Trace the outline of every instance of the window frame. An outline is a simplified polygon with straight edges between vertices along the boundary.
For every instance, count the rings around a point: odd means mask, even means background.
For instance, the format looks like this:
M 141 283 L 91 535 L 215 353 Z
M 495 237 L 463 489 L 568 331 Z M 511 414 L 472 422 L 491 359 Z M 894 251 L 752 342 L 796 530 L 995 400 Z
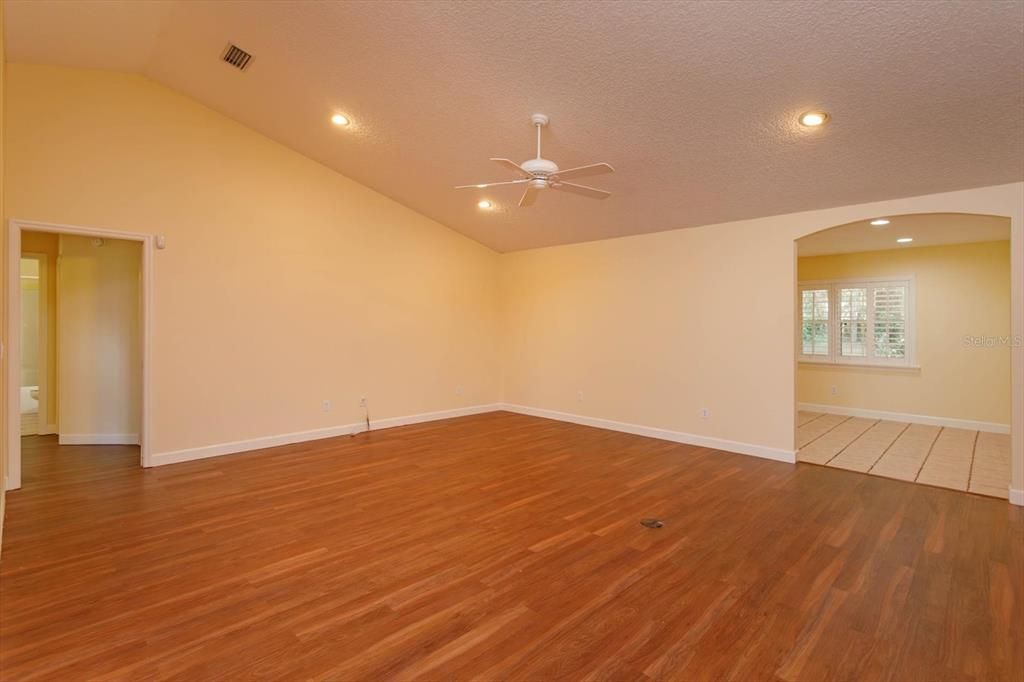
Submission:
M 797 354 L 801 361 L 814 362 L 830 362 L 833 354 L 833 324 L 834 312 L 831 287 L 824 283 L 811 281 L 799 283 L 797 297 Z M 826 289 L 826 304 L 828 312 L 826 323 L 827 353 L 823 355 L 819 354 L 804 354 L 803 349 L 803 295 L 805 291 L 818 291 Z M 816 303 L 812 299 L 811 306 L 813 312 L 816 308 Z M 812 318 L 812 330 L 817 320 Z
M 916 278 L 912 275 L 895 275 L 880 277 L 863 277 L 820 280 L 800 280 L 797 287 L 796 356 L 799 363 L 877 367 L 910 368 L 917 367 L 916 343 L 917 339 L 916 318 Z M 880 358 L 874 356 L 874 335 L 875 329 L 874 306 L 874 290 L 885 286 L 904 286 L 906 290 L 905 343 L 906 351 L 903 358 Z M 841 324 L 840 289 L 867 288 L 867 327 L 865 339 L 866 356 L 842 356 L 841 351 Z M 824 290 L 828 290 L 828 353 L 824 355 L 808 355 L 803 353 L 803 292 L 807 290 Z

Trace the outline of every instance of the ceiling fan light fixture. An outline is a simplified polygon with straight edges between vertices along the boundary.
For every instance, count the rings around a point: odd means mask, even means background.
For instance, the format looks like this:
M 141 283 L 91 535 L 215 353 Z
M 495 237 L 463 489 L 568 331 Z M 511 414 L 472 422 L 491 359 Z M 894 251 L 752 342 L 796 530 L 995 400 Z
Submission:
M 614 172 L 614 168 L 608 163 L 595 163 L 561 170 L 554 161 L 543 158 L 541 154 L 541 139 L 542 129 L 550 122 L 546 115 L 540 113 L 531 115 L 531 121 L 536 128 L 537 153 L 535 158 L 529 159 L 520 164 L 509 159 L 492 157 L 490 160 L 501 165 L 505 169 L 514 171 L 518 177 L 512 180 L 456 186 L 454 189 L 483 188 L 501 185 L 525 185 L 525 191 L 518 204 L 521 207 L 533 205 L 539 190 L 550 189 L 573 193 L 593 199 L 604 199 L 612 194 L 608 191 L 564 181 L 568 179 Z M 478 204 L 479 209 L 488 210 L 494 205 L 488 200 L 482 200 Z
M 347 117 L 339 113 L 335 113 L 330 119 L 333 124 L 337 126 L 346 126 L 350 124 L 350 119 Z

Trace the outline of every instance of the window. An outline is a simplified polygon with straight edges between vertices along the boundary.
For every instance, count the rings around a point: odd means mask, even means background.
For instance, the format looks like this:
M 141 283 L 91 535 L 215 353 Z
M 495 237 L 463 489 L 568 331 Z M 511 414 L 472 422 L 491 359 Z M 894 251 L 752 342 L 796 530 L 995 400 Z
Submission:
M 847 280 L 800 282 L 799 297 L 801 315 L 798 354 L 802 361 L 812 362 L 908 366 L 913 364 L 913 279 L 908 277 L 880 280 Z
M 829 320 L 828 289 L 809 289 L 802 291 L 803 319 L 802 342 L 803 346 L 802 354 L 812 356 L 829 356 Z
M 845 357 L 867 357 L 867 345 L 866 341 L 868 320 L 867 287 L 843 287 L 838 290 L 840 305 L 840 354 Z

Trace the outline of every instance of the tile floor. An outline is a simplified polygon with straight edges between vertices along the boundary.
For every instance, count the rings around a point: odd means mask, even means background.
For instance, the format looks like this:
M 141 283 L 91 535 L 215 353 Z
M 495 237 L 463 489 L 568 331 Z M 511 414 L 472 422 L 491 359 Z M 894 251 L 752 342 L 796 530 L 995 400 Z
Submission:
M 801 411 L 798 415 L 797 440 L 799 461 L 1003 498 L 1007 498 L 1010 479 L 1010 435 Z

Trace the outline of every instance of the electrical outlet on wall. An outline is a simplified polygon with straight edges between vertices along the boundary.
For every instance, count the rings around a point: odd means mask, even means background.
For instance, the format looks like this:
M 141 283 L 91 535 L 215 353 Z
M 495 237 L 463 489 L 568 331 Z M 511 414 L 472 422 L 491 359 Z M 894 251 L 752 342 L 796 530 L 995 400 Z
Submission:
M 330 400 L 323 400 L 322 403 L 322 411 L 327 412 L 331 411 L 332 407 L 332 401 Z
M 710 411 L 708 408 L 704 407 L 705 408 L 701 408 L 700 413 L 701 419 L 707 420 L 710 416 Z
M 584 395 L 582 390 L 581 390 L 577 392 L 577 402 L 583 402 L 584 399 Z
M 456 395 L 460 395 L 459 396 L 463 395 L 464 391 L 462 386 L 461 385 L 456 387 L 455 391 Z
M 831 387 L 831 395 L 838 395 L 839 392 L 838 387 L 839 386 L 833 385 Z
M 362 407 L 366 407 L 367 405 L 367 398 L 364 396 L 360 398 L 359 402 L 359 406 Z

